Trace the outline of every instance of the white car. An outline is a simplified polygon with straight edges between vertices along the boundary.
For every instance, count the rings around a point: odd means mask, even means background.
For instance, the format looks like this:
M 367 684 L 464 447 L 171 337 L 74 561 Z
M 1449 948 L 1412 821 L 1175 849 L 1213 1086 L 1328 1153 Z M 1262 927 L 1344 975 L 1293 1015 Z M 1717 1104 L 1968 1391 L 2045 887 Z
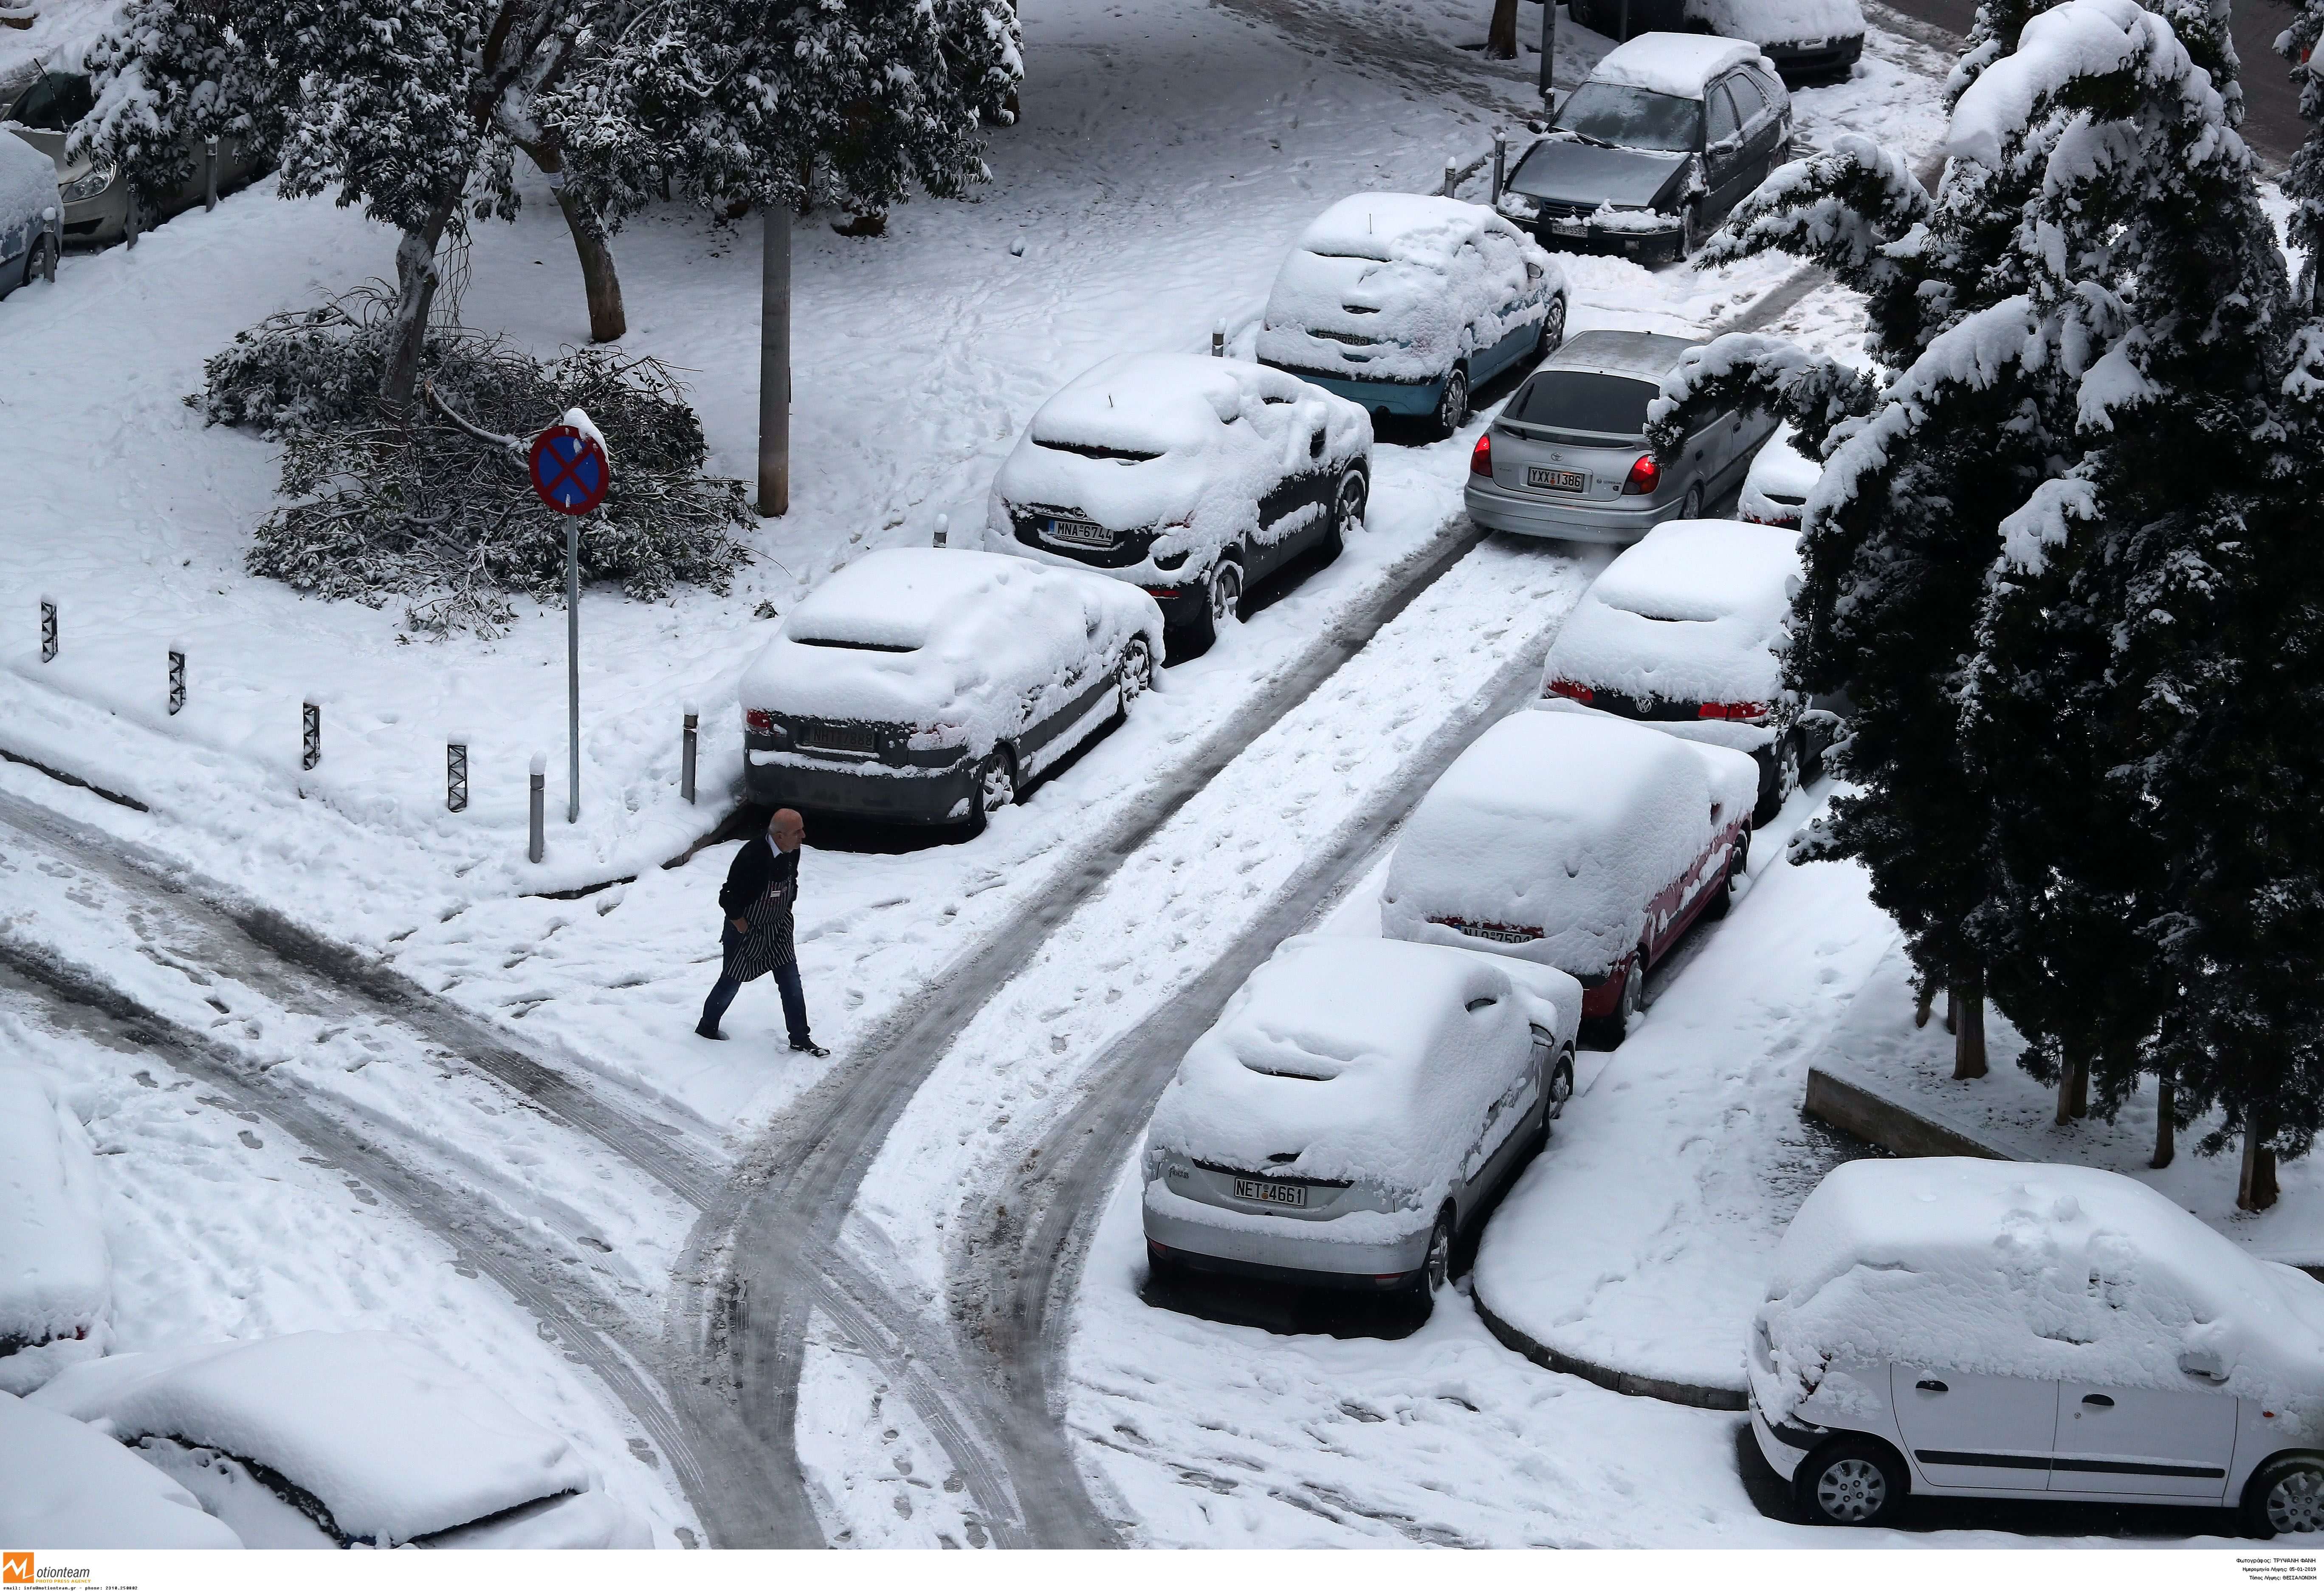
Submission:
M 1537 1150 L 1572 1090 L 1572 1051 L 1582 992 L 1564 974 L 1472 952 L 1362 938 L 1298 937 L 1284 943 L 1231 998 L 1216 1024 L 1193 1046 L 1156 1106 L 1143 1153 L 1144 1226 L 1152 1266 L 1429 1297 L 1444 1284 L 1452 1245 L 1487 1199 Z
M 1799 449 L 1794 427 L 1783 421 L 1754 458 L 1740 490 L 1738 510 L 1739 518 L 1753 523 L 1795 528 L 1802 523 L 1806 498 L 1821 477 L 1821 466 Z
M 1752 1424 L 1760 1451 L 1820 1523 L 1870 1525 L 1888 1522 L 1909 1494 L 2237 1508 L 2254 1534 L 2324 1530 L 2324 1286 L 2300 1270 L 2256 1259 L 2159 1193 L 2127 1177 L 2086 1168 L 1938 1158 L 1850 1162 L 1831 1171 L 1802 1206 L 1780 1243 L 1746 1347 Z
M 1352 400 L 1377 418 L 1428 419 L 1439 435 L 1450 435 L 1469 419 L 1471 394 L 1505 371 L 1554 350 L 1563 338 L 1568 306 L 1568 281 L 1555 260 L 1510 221 L 1489 208 L 1450 198 L 1374 192 L 1343 198 L 1312 223 L 1286 258 L 1271 291 L 1256 346 L 1259 359 Z
M 1627 38 L 1649 30 L 1691 29 L 1754 43 L 1793 86 L 1846 79 L 1862 53 L 1867 23 L 1857 0 L 1574 0 L 1570 12 L 1574 23 L 1613 37 Z
M 0 1393 L 27 1394 L 68 1365 L 104 1355 L 110 1332 L 110 1257 L 99 1215 L 99 1196 L 91 1146 L 80 1123 L 61 1102 L 46 1073 L 0 1064 Z
M 114 1437 L 189 1492 L 252 1548 L 438 1547 L 477 1548 L 650 1547 L 647 1531 L 597 1487 L 595 1476 L 565 1439 L 523 1417 L 482 1383 L 414 1340 L 383 1332 L 305 1332 L 274 1338 L 117 1356 L 72 1367 L 27 1402 L 83 1421 L 105 1423 Z
M 1592 583 L 1563 626 L 1545 660 L 1541 695 L 1544 704 L 1579 704 L 1693 741 L 1724 745 L 1750 755 L 1758 768 L 1754 826 L 1770 821 L 1802 782 L 1815 778 L 1839 717 L 1813 708 L 1783 683 L 1784 657 L 1791 641 L 1791 604 L 1803 575 L 1794 531 L 1731 521 L 1696 520 L 1666 523 L 1623 552 Z
M 1700 916 L 1723 917 L 1748 860 L 1747 820 L 1757 782 L 1750 758 L 1724 747 L 1677 740 L 1608 715 L 1520 712 L 1493 726 L 1452 764 L 1415 810 L 1391 858 L 1380 909 L 1387 937 L 1492 952 L 1565 971 L 1583 988 L 1582 1016 L 1618 1043 L 1643 1006 L 1646 975 Z
M 1360 528 L 1369 495 L 1372 429 L 1363 409 L 1314 384 L 1245 361 L 1155 352 L 1111 358 L 1071 382 L 1039 409 L 995 478 L 988 516 L 988 544 L 1048 562 L 1096 569 L 1144 589 L 1161 606 L 1167 624 L 1199 648 L 1213 638 L 1218 625 L 1237 616 L 1249 588 L 1305 553 L 1335 559 L 1348 534 Z
M 236 1549 L 243 1545 L 228 1525 L 205 1513 L 189 1492 L 107 1436 L 82 1422 L 0 1392 L 0 1544 L 65 1550 L 136 1549 Z
M 756 802 L 912 824 L 982 823 L 986 815 L 1012 804 L 1033 779 L 1127 717 L 1136 700 L 1155 684 L 1164 646 L 1163 617 L 1153 600 L 1137 588 L 1095 574 L 966 548 L 877 550 L 828 578 L 793 610 L 741 680 L 749 793 Z

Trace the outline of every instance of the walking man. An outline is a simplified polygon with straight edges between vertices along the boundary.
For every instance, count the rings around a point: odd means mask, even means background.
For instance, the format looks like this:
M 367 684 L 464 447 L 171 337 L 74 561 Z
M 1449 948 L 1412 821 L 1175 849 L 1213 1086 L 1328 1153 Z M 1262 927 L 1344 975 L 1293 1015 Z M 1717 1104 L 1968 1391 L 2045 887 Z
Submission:
M 773 813 L 766 833 L 745 843 L 735 856 L 718 899 L 724 915 L 722 974 L 707 998 L 696 1032 L 706 1039 L 724 1040 L 718 1024 L 742 984 L 771 971 L 780 994 L 790 1050 L 820 1058 L 830 1053 L 812 1040 L 793 945 L 793 922 L 804 823 L 798 812 L 784 808 Z

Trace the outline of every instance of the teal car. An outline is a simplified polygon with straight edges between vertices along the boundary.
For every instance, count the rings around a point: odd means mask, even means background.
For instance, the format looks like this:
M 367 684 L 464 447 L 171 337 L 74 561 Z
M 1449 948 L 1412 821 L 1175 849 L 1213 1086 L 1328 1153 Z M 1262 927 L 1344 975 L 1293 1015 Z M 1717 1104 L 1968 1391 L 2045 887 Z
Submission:
M 1340 200 L 1308 227 L 1277 275 L 1257 344 L 1257 359 L 1361 404 L 1377 421 L 1397 416 L 1427 421 L 1440 435 L 1450 435 L 1468 421 L 1471 393 L 1507 370 L 1554 350 L 1565 335 L 1567 282 L 1555 259 L 1510 222 L 1487 207 L 1434 196 L 1366 192 Z

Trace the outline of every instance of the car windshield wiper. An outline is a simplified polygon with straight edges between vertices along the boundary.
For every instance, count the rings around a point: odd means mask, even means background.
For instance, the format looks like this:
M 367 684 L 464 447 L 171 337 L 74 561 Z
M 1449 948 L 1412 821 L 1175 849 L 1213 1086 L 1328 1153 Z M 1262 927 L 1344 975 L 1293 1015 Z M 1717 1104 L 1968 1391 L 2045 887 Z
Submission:
M 1610 148 L 1618 147 L 1611 142 L 1569 128 L 1560 128 L 1554 130 L 1565 136 L 1595 147 Z

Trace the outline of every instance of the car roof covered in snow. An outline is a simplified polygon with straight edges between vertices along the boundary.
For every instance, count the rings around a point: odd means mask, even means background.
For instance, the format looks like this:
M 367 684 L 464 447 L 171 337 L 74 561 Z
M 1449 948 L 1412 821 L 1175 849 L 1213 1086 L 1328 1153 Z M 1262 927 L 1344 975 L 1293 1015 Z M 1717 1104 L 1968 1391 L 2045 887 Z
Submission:
M 1703 99 L 1709 81 L 1730 68 L 1745 62 L 1757 62 L 1771 72 L 1755 42 L 1744 40 L 1687 32 L 1649 32 L 1638 34 L 1608 52 L 1591 71 L 1591 79 L 1697 100 Z
M 1563 973 L 1466 950 L 1369 938 L 1302 936 L 1286 941 L 1243 983 L 1212 1029 L 1193 1044 L 1151 1119 L 1150 1142 L 1223 1164 L 1304 1177 L 1380 1179 L 1403 1190 L 1425 1190 L 1456 1166 L 1489 1104 L 1528 1053 L 1536 1025 L 1559 1041 L 1571 1036 L 1579 1014 L 1580 986 Z M 1273 1163 L 1270 1157 L 1292 1150 L 1296 1160 Z
M 1781 688 L 1781 657 L 1793 595 L 1803 575 L 1795 530 L 1729 520 L 1666 521 L 1624 551 L 1592 583 L 1562 628 L 1545 662 L 1545 680 L 1568 679 L 1591 687 L 1674 701 L 1768 702 Z
M 1376 191 L 1351 195 L 1334 203 L 1309 224 L 1296 244 L 1299 250 L 1326 257 L 1367 259 L 1378 262 L 1406 260 L 1443 266 L 1449 264 L 1462 245 L 1501 218 L 1490 208 L 1449 197 Z
M 71 1367 L 32 1396 L 32 1402 L 88 1421 L 107 1421 L 117 1438 L 167 1437 L 266 1466 L 320 1502 L 341 1537 L 388 1547 L 471 1523 L 537 1500 L 590 1488 L 595 1478 L 565 1439 L 520 1414 L 476 1377 L 410 1338 L 385 1332 L 305 1332 L 278 1337 L 115 1356 Z
M 1762 1318 L 1773 1352 L 1773 1374 L 1755 1364 L 1755 1381 L 1784 1409 L 1797 1407 L 1830 1358 L 1941 1366 L 1981 1374 L 2185 1392 L 2207 1386 L 2181 1367 L 2182 1353 L 2215 1356 L 2224 1393 L 2264 1399 L 2279 1417 L 2278 1438 L 2312 1442 L 2324 1434 L 2324 1286 L 2289 1268 L 2256 1259 L 2144 1182 L 2097 1169 L 1953 1158 L 1850 1162 L 1832 1171 L 1803 1204 L 1774 1253 Z
M 1234 421 L 1250 403 L 1296 401 L 1308 393 L 1307 385 L 1289 375 L 1249 362 L 1175 352 L 1146 352 L 1110 357 L 1065 384 L 1036 412 L 1028 431 L 1036 443 L 1054 447 L 1089 446 L 1165 454 L 1205 447 L 1222 426 Z
M 1700 340 L 1643 331 L 1597 329 L 1572 335 L 1542 362 L 1539 372 L 1571 370 L 1628 376 L 1658 384 L 1688 349 L 1700 346 Z
M 0 1393 L 0 1544 L 79 1549 L 235 1549 L 243 1545 L 232 1528 L 205 1513 L 189 1491 L 106 1435 L 69 1416 Z

